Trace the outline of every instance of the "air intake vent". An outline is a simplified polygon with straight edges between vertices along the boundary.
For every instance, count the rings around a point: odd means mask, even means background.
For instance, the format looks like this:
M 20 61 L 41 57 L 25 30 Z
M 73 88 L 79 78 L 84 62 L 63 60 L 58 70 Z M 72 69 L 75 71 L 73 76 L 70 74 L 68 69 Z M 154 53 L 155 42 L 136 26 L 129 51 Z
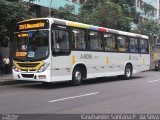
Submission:
M 22 77 L 25 78 L 33 78 L 34 76 L 34 74 L 22 74 Z
M 38 63 L 16 63 L 21 67 L 29 67 L 29 68 L 38 66 L 40 64 Z

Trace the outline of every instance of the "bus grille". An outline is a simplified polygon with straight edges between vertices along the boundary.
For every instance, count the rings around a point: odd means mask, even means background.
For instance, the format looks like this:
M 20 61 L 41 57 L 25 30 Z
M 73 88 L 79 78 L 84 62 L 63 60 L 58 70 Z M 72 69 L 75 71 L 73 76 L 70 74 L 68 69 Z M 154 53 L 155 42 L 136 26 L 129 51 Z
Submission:
M 43 61 L 31 62 L 18 62 L 14 61 L 14 63 L 16 67 L 17 68 L 22 71 L 33 72 L 39 70 L 37 69 L 41 69 L 39 68 L 44 65 L 44 62 Z
M 16 63 L 21 67 L 29 67 L 29 68 L 38 66 L 40 64 L 38 63 Z
M 33 78 L 34 76 L 34 74 L 22 74 L 22 77 L 25 78 Z

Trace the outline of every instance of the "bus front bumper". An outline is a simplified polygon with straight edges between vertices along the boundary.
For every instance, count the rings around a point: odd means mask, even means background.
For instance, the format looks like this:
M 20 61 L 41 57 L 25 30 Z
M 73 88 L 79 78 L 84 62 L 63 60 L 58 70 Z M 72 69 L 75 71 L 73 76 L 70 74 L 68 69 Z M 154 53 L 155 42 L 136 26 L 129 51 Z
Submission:
M 50 72 L 50 70 L 46 70 L 43 72 L 18 72 L 14 70 L 12 70 L 13 74 L 13 79 L 15 80 L 19 80 L 34 81 L 49 82 L 51 81 Z

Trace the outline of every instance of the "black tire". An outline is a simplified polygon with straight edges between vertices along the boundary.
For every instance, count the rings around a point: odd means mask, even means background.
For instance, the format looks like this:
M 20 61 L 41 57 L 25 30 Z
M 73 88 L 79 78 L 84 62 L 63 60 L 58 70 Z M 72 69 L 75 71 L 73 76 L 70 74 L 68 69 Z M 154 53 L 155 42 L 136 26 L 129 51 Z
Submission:
M 75 67 L 77 68 L 74 68 L 72 75 L 72 82 L 71 80 L 72 85 L 77 86 L 79 86 L 81 84 L 83 77 L 82 71 L 79 67 Z
M 159 70 L 156 66 L 155 69 L 155 71 L 158 71 Z
M 128 63 L 125 67 L 124 76 L 123 75 L 124 79 L 126 79 L 127 80 L 131 78 L 132 76 L 132 66 L 129 64 Z
M 158 71 L 158 69 L 155 69 L 155 71 Z

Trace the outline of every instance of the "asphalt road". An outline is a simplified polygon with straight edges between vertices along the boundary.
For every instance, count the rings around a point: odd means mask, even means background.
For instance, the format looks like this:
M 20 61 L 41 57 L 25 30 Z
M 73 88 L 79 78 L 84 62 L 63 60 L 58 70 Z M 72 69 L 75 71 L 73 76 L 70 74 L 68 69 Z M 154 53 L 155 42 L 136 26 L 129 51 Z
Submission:
M 77 87 L 72 86 L 68 83 L 58 83 L 48 86 L 43 85 L 40 83 L 27 83 L 23 84 L 13 85 L 0 86 L 0 113 L 7 113 L 40 114 L 69 114 L 106 113 L 160 113 L 160 72 L 150 71 L 135 74 L 131 80 L 122 80 L 116 77 L 106 78 L 100 78 L 84 81 L 82 85 Z

